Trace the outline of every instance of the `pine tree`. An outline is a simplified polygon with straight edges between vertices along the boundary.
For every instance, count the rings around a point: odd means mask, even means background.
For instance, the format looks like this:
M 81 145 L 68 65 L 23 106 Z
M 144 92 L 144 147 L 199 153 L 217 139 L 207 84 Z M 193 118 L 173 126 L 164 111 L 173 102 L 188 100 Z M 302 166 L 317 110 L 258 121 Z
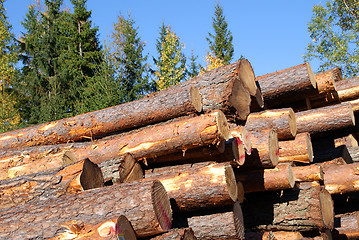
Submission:
M 15 128 L 19 125 L 20 121 L 20 117 L 19 110 L 17 105 L 19 101 L 19 97 L 17 93 L 14 88 L 14 84 L 16 76 L 16 70 L 15 65 L 17 61 L 16 43 L 15 43 L 13 34 L 11 32 L 11 26 L 7 19 L 6 14 L 6 10 L 4 6 L 4 0 L 0 0 L 0 53 L 1 51 L 0 60 L 0 77 L 1 75 L 0 84 L 0 132 L 4 132 Z
M 234 49 L 232 42 L 233 38 L 232 34 L 230 30 L 228 30 L 228 25 L 226 21 L 225 17 L 223 13 L 223 9 L 218 3 L 215 7 L 215 16 L 211 18 L 213 21 L 212 25 L 214 29 L 214 34 L 209 33 L 209 37 L 206 38 L 209 43 L 209 47 L 215 57 L 223 60 L 225 65 L 230 63 L 233 57 Z
M 187 71 L 187 74 L 189 78 L 192 78 L 198 75 L 199 73 L 200 66 L 196 63 L 196 61 L 198 57 L 199 56 L 194 55 L 193 49 L 191 52 L 191 55 L 189 59 L 190 60 L 190 64 Z
M 121 95 L 123 96 L 122 102 L 126 102 L 135 100 L 141 98 L 151 90 L 151 84 L 149 80 L 149 67 L 147 63 L 147 55 L 143 55 L 145 44 L 138 34 L 138 28 L 135 27 L 135 22 L 131 17 L 129 13 L 127 19 L 123 16 L 119 15 L 118 20 L 114 25 L 114 29 L 112 35 L 112 46 L 114 46 L 113 54 L 117 64 L 117 76 L 120 86 Z
M 158 59 L 154 59 L 157 69 L 154 73 L 156 80 L 157 90 L 161 90 L 166 88 L 172 85 L 175 85 L 186 78 L 186 59 L 182 51 L 184 47 L 183 43 L 181 43 L 178 36 L 172 31 L 170 26 L 165 27 L 163 23 L 160 29 L 160 36 L 157 41 L 157 46 L 158 54 L 160 55 Z

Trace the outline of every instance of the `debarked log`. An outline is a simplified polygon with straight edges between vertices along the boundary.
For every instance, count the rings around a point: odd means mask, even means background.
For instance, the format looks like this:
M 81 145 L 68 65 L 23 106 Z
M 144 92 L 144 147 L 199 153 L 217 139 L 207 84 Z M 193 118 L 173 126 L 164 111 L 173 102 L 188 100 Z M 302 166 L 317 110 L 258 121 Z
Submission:
M 153 157 L 169 154 L 176 152 L 182 152 L 188 149 L 209 145 L 216 145 L 229 138 L 229 131 L 226 116 L 220 111 L 215 111 L 203 115 L 192 117 L 186 117 L 169 121 L 155 125 L 151 125 L 137 130 L 114 136 L 109 139 L 99 140 L 92 142 L 85 143 L 73 143 L 72 147 L 65 152 L 70 154 L 78 160 L 82 160 L 88 158 L 95 164 L 99 164 L 107 160 L 114 159 L 126 154 L 132 154 L 137 160 L 156 159 Z M 41 153 L 28 160 L 25 165 L 20 160 L 14 168 L 11 163 L 13 158 L 18 158 L 17 152 L 12 156 L 7 156 L 6 161 L 10 162 L 7 169 L 3 169 L 7 176 L 13 177 L 22 175 L 29 174 L 63 165 L 63 157 L 65 153 L 62 148 L 68 146 L 64 144 L 56 154 L 47 153 L 45 157 L 38 158 L 44 154 Z M 73 147 L 78 144 L 82 145 L 79 147 Z
M 71 195 L 59 197 L 57 200 L 52 199 L 24 205 L 0 211 L 0 238 L 20 239 L 40 239 L 55 238 L 64 239 L 68 236 L 72 236 L 72 239 L 94 232 L 101 233 L 107 222 L 111 221 L 115 223 L 120 215 L 124 215 L 131 223 L 138 237 L 143 237 L 150 236 L 164 232 L 171 228 L 172 217 L 172 213 L 169 199 L 163 186 L 159 181 L 148 181 L 134 184 L 129 183 L 94 189 Z
M 102 187 L 104 186 L 104 182 L 100 168 L 87 159 L 76 163 L 53 169 L 29 175 L 20 176 L 15 178 L 0 181 L 0 209 L 10 208 L 34 202 L 47 200 L 48 199 L 55 199 L 60 196 L 67 195 L 90 189 Z
M 233 204 L 238 199 L 237 184 L 231 164 L 225 163 L 199 163 L 193 165 L 189 164 L 170 167 L 157 168 L 152 170 L 147 170 L 145 173 L 145 180 L 151 180 L 155 179 L 161 181 L 167 192 L 170 198 L 174 199 L 179 211 L 189 211 L 204 208 L 224 206 Z
M 334 215 L 333 202 L 330 194 L 323 187 L 318 185 L 319 186 L 302 187 L 304 188 L 272 192 L 264 192 L 247 194 L 246 199 L 242 206 L 245 222 L 246 229 L 259 230 L 264 230 L 268 231 L 273 230 L 296 231 L 308 231 L 318 229 L 329 229 L 333 228 L 334 222 Z
M 267 110 L 261 112 L 253 113 L 249 114 L 245 126 L 248 131 L 252 131 L 273 129 L 277 132 L 279 141 L 280 140 L 293 139 L 297 132 L 296 122 L 295 115 L 292 108 L 285 108 L 281 109 L 277 109 Z
M 301 133 L 297 134 L 294 140 L 278 141 L 279 147 L 279 159 L 278 159 L 280 163 L 287 162 L 292 162 L 311 163 L 313 160 L 313 149 L 310 134 L 306 132 L 305 133 Z
M 249 113 L 250 107 L 251 95 L 255 95 L 256 89 L 253 70 L 248 60 L 243 59 L 232 64 L 220 67 L 200 75 L 192 79 L 166 89 L 139 100 L 76 116 L 9 132 L 0 134 L 0 149 L 52 144 L 65 143 L 71 141 L 76 141 L 122 130 L 136 128 L 147 125 L 165 121 L 185 115 L 189 113 L 220 109 L 244 120 Z
M 264 101 L 266 107 L 271 107 L 281 105 L 284 103 L 288 103 L 297 101 L 313 94 L 317 93 L 316 86 L 315 78 L 313 72 L 309 63 L 305 63 L 293 67 L 276 72 L 257 77 L 256 79 L 259 83 L 262 93 Z
M 234 205 L 232 212 L 216 213 L 208 215 L 204 215 L 192 217 L 188 219 L 188 225 L 193 229 L 195 236 L 199 239 L 210 239 L 214 240 L 227 239 L 244 239 L 244 224 L 242 212 L 240 204 L 237 201 Z
M 295 113 L 296 120 L 297 126 L 297 133 L 309 132 L 313 138 L 313 134 L 317 135 L 323 133 L 355 126 L 355 120 L 353 111 L 350 103 L 346 102 L 340 104 L 314 109 L 309 110 Z

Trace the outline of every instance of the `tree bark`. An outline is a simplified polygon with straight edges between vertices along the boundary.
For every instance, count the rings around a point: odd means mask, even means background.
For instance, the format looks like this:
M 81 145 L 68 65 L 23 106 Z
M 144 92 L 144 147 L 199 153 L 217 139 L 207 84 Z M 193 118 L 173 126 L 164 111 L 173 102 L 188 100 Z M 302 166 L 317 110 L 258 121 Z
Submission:
M 330 194 L 320 186 L 315 187 L 301 188 L 300 190 L 294 189 L 281 192 L 252 193 L 246 196 L 246 200 L 243 204 L 243 210 L 246 229 L 256 230 L 264 230 L 268 231 L 272 230 L 295 231 L 309 231 L 315 229 L 331 229 L 333 226 L 334 218 L 333 203 Z
M 66 236 L 79 237 L 92 232 L 100 232 L 106 222 L 110 221 L 115 223 L 120 214 L 126 216 L 131 223 L 138 237 L 142 237 L 151 236 L 166 231 L 171 228 L 172 214 L 169 199 L 161 183 L 157 181 L 147 181 L 142 183 L 114 185 L 109 187 L 94 189 L 67 196 L 62 196 L 55 200 L 38 201 L 34 203 L 0 211 L 0 238 L 15 239 L 31 239 L 58 238 L 62 239 Z
M 293 188 L 295 183 L 294 173 L 291 165 L 287 164 L 283 164 L 271 169 L 267 169 L 248 171 L 240 171 L 240 168 L 236 173 L 236 179 L 242 183 L 243 183 L 244 191 L 245 193 L 265 191 L 279 190 Z
M 200 75 L 192 79 L 158 92 L 139 100 L 92 112 L 72 117 L 0 134 L 0 149 L 12 148 L 29 146 L 65 143 L 69 141 L 78 141 L 113 132 L 139 127 L 164 121 L 188 114 L 189 113 L 220 109 L 244 120 L 249 113 L 251 94 L 255 96 L 256 88 L 253 70 L 250 64 L 247 60 L 240 60 L 235 63 L 218 68 Z
M 12 167 L 11 159 L 16 158 L 22 158 L 17 155 L 8 158 L 10 163 L 8 165 L 10 168 L 2 170 L 8 176 L 12 177 L 29 174 L 63 165 L 64 148 L 79 160 L 88 158 L 97 165 L 107 160 L 114 159 L 126 154 L 131 154 L 138 160 L 155 159 L 154 156 L 159 156 L 184 151 L 188 149 L 209 145 L 216 145 L 229 137 L 229 132 L 226 118 L 222 111 L 215 111 L 207 114 L 194 117 L 187 117 L 173 120 L 155 125 L 151 125 L 143 128 L 115 136 L 108 139 L 94 141 L 94 142 L 82 143 L 78 146 L 74 143 L 69 150 L 66 145 L 59 146 L 60 150 L 54 154 L 46 152 L 45 157 L 43 153 L 38 154 L 34 157 L 29 159 L 25 162 L 18 161 L 16 167 Z
M 279 141 L 280 140 L 293 139 L 297 132 L 296 124 L 295 115 L 292 108 L 283 108 L 285 109 L 280 109 L 266 110 L 261 112 L 253 113 L 249 114 L 245 126 L 248 131 L 252 131 L 273 129 L 277 132 Z
M 237 184 L 232 167 L 227 163 L 201 163 L 192 165 L 188 164 L 180 166 L 166 167 L 158 169 L 153 169 L 153 172 L 147 171 L 145 173 L 145 180 L 153 180 L 155 179 L 161 181 L 167 192 L 169 197 L 175 200 L 176 205 L 180 211 L 186 211 L 212 207 L 229 205 L 234 203 L 238 199 Z
M 256 79 L 259 83 L 262 93 L 264 99 L 265 107 L 272 108 L 270 107 L 276 106 L 283 105 L 283 103 L 289 103 L 297 101 L 306 97 L 303 96 L 309 96 L 316 92 L 316 85 L 315 78 L 309 63 L 305 63 L 284 70 L 272 73 L 257 77 Z
M 355 78 L 346 79 L 339 81 L 336 83 L 336 87 L 339 99 L 341 100 L 339 101 L 345 101 L 354 100 L 359 98 L 359 77 L 353 77 Z
M 302 133 L 297 134 L 294 140 L 278 141 L 279 147 L 279 157 L 278 161 L 281 163 L 286 162 L 290 162 L 311 163 L 313 160 L 313 149 L 310 134 L 306 132 Z
M 0 181 L 0 209 L 5 209 L 39 201 L 43 201 L 49 199 L 55 199 L 60 196 L 67 195 L 83 191 L 89 189 L 103 187 L 104 182 L 100 168 L 87 159 L 86 160 L 58 168 L 37 173 Z
M 334 194 L 354 192 L 359 191 L 359 174 L 358 176 L 359 170 L 359 163 L 351 163 L 353 164 L 337 165 L 333 165 L 325 169 L 324 170 L 324 182 L 325 188 L 330 194 Z
M 351 127 L 355 125 L 355 121 L 353 111 L 350 103 L 343 103 L 339 104 L 320 108 L 299 112 L 295 113 L 296 122 L 297 126 L 297 133 L 308 132 L 312 135 L 341 129 Z
M 276 132 L 272 129 L 270 130 L 254 131 L 250 131 L 251 137 L 252 150 L 251 155 L 247 155 L 243 167 L 255 167 L 270 168 L 275 167 L 278 163 L 278 157 L 279 153 L 278 140 Z
M 153 238 L 150 239 L 152 240 L 195 240 L 197 239 L 194 234 L 193 230 L 190 228 L 183 228 L 179 229 L 170 229 L 169 232 L 165 233 Z
M 324 178 L 324 173 L 322 168 L 320 165 L 316 165 L 312 164 L 311 165 L 303 166 L 299 166 L 293 167 L 294 178 L 296 182 L 303 182 L 322 181 Z
M 199 239 L 209 239 L 213 240 L 226 239 L 244 239 L 244 228 L 242 211 L 240 206 L 238 202 L 234 206 L 234 207 L 232 212 L 219 213 L 207 215 L 192 217 L 188 219 L 188 225 L 193 229 L 195 236 Z

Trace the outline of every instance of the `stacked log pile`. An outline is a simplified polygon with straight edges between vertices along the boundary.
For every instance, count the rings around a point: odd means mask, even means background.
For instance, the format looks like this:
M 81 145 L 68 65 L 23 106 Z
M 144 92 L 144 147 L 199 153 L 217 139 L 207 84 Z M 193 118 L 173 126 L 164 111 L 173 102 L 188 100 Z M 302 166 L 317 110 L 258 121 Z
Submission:
M 255 78 L 250 62 L 244 59 L 208 72 L 139 100 L 101 110 L 1 134 L 0 141 L 0 239 L 331 239 L 356 239 L 359 235 L 358 217 L 359 181 L 359 151 L 356 136 L 355 119 L 357 94 L 355 81 L 343 80 L 339 68 L 315 75 L 307 63 Z

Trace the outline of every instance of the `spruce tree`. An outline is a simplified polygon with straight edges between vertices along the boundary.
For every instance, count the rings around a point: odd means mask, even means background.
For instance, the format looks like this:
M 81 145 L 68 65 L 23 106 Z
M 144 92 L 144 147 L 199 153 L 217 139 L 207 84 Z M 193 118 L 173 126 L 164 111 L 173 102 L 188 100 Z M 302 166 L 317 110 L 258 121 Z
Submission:
M 209 43 L 209 47 L 215 57 L 223 60 L 224 64 L 229 64 L 233 57 L 234 52 L 234 48 L 232 44 L 233 37 L 231 32 L 228 28 L 228 25 L 226 21 L 225 17 L 223 13 L 223 8 L 217 3 L 215 10 L 214 17 L 212 17 L 213 22 L 212 25 L 215 33 L 209 33 L 207 38 L 206 38 Z
M 122 102 L 132 101 L 142 97 L 150 91 L 151 87 L 149 80 L 149 67 L 147 63 L 147 55 L 143 55 L 145 44 L 138 34 L 138 28 L 135 27 L 135 22 L 130 15 L 126 18 L 120 14 L 116 23 L 114 23 L 114 29 L 112 35 L 112 45 L 114 48 L 113 54 L 117 64 L 117 77 L 120 85 L 120 89 L 122 97 Z
M 196 61 L 198 57 L 197 55 L 194 55 L 193 49 L 191 52 L 191 55 L 189 59 L 190 60 L 190 64 L 187 71 L 188 78 L 192 78 L 198 75 L 199 73 L 200 67 L 197 63 Z
M 156 45 L 159 55 L 158 59 L 154 59 L 157 69 L 154 73 L 156 80 L 156 86 L 157 90 L 161 90 L 166 88 L 172 85 L 175 85 L 182 81 L 186 79 L 186 59 L 182 51 L 184 47 L 183 43 L 181 43 L 179 37 L 172 31 L 170 26 L 166 27 L 163 23 L 160 29 L 160 35 L 157 41 L 157 45 Z

